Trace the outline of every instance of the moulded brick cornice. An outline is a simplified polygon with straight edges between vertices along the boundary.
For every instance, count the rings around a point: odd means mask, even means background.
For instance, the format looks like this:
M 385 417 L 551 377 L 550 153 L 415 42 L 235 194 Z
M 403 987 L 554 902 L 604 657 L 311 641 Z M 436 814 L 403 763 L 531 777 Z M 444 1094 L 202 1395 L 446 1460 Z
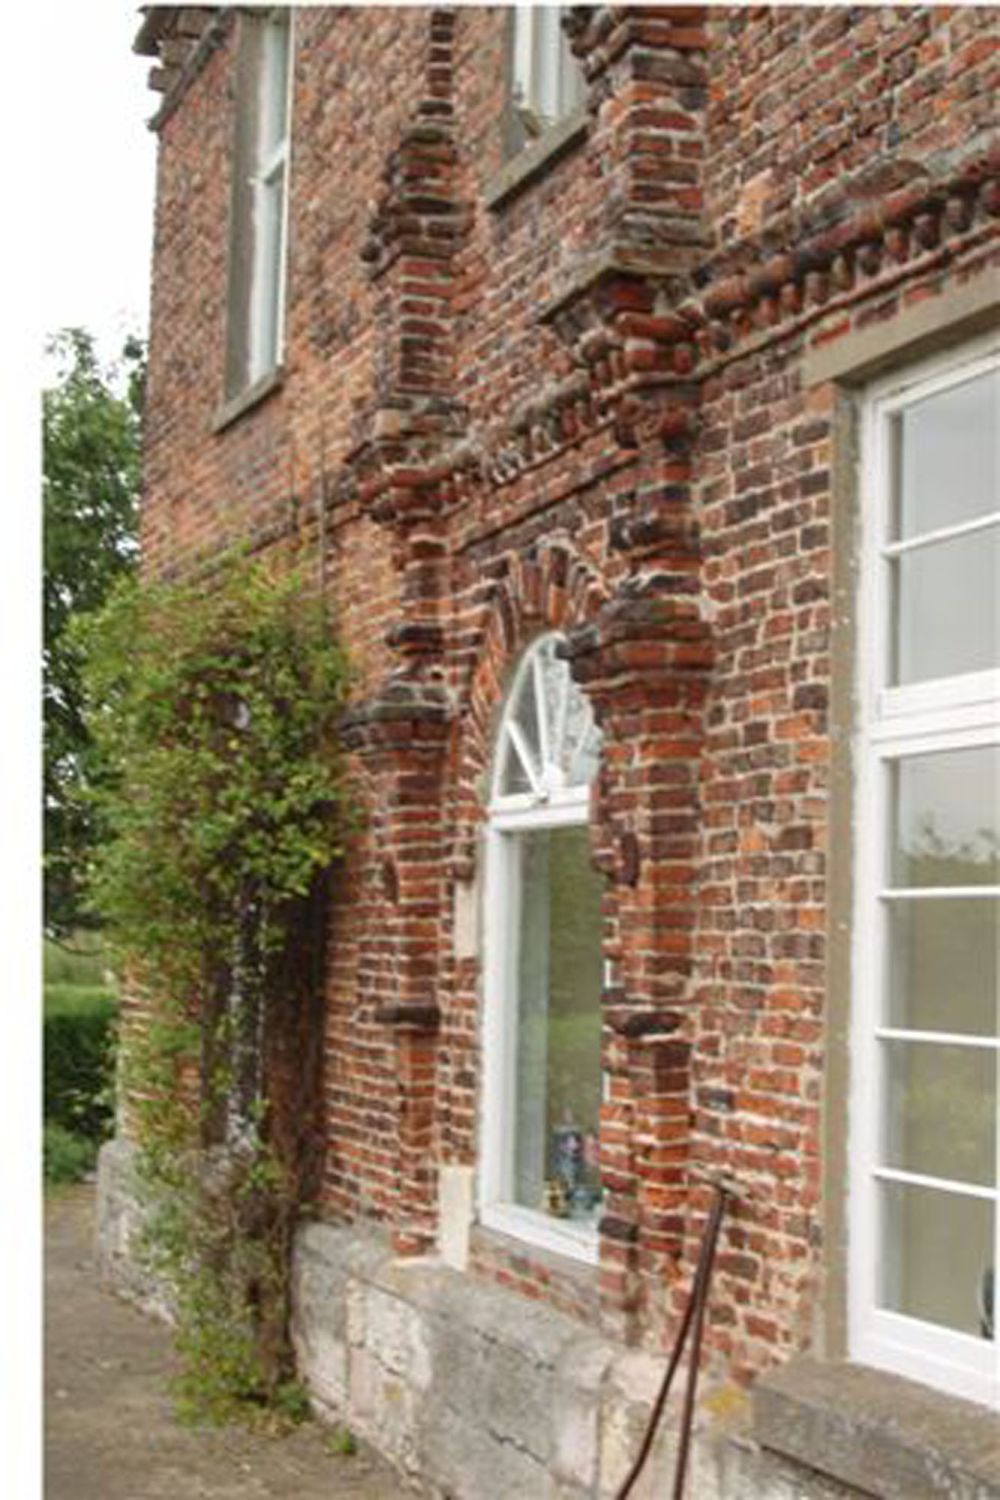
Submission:
M 936 165 L 948 175 L 865 172 L 807 218 L 789 219 L 783 228 L 769 228 L 766 244 L 747 242 L 699 265 L 689 263 L 690 276 L 664 270 L 663 261 L 635 255 L 624 246 L 609 247 L 578 262 L 538 319 L 558 334 L 589 374 L 599 411 L 614 414 L 617 439 L 628 446 L 661 439 L 683 446 L 695 434 L 698 378 L 717 356 L 731 354 L 750 339 L 776 337 L 801 323 L 881 290 L 888 281 L 937 257 L 953 258 L 984 237 L 993 237 L 1000 214 L 1000 142 L 991 137 Z M 669 386 L 686 381 L 689 390 L 671 395 Z
M 566 449 L 600 426 L 604 414 L 594 399 L 592 387 L 586 371 L 580 370 L 561 381 L 549 384 L 517 404 L 507 419 L 485 435 L 479 445 L 479 470 L 487 481 L 495 485 L 507 483 Z
M 813 215 L 769 228 L 766 245 L 748 241 L 704 265 L 697 278 L 703 286 L 695 341 L 700 361 L 733 351 L 756 334 L 776 335 L 808 319 L 876 294 L 901 274 L 918 270 L 936 258 L 953 259 L 978 240 L 995 236 L 1000 215 L 1000 140 L 995 135 L 947 161 L 947 175 L 883 176 L 869 169 Z M 881 198 L 876 191 L 882 182 L 892 184 Z
M 158 131 L 175 110 L 211 55 L 224 41 L 235 22 L 235 10 L 220 6 L 188 7 L 174 6 L 168 7 L 150 6 L 143 9 L 144 18 L 133 44 L 133 52 L 156 58 L 159 64 L 150 71 L 149 86 L 164 96 L 159 108 L 149 122 L 151 129 Z

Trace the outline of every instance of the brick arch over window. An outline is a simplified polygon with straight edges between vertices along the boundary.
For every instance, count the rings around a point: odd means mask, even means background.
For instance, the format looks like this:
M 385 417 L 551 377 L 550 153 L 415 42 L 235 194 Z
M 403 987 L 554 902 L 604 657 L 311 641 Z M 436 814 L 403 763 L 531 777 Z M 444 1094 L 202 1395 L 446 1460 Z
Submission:
M 485 809 L 486 791 L 492 767 L 498 721 L 516 663 L 533 638 L 546 631 L 566 633 L 595 622 L 610 597 L 608 587 L 595 568 L 565 543 L 554 540 L 529 557 L 513 554 L 503 560 L 499 577 L 491 585 L 475 647 L 472 667 L 460 693 L 461 708 L 456 718 L 451 760 L 455 768 L 453 811 L 453 870 L 456 878 L 469 880 L 475 872 L 477 843 Z

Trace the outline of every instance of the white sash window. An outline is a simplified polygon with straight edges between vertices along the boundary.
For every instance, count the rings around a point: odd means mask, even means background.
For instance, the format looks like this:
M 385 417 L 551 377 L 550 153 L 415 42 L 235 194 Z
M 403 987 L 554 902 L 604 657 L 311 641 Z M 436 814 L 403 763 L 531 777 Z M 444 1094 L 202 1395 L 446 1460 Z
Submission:
M 872 388 L 865 405 L 862 445 L 863 572 L 859 636 L 858 814 L 855 825 L 856 917 L 852 1131 L 851 1356 L 982 1402 L 1000 1404 L 994 1285 L 1000 1250 L 998 1139 L 1000 888 L 1000 358 L 995 342 Z
M 537 640 L 518 665 L 498 734 L 489 814 L 486 867 L 484 1072 L 480 1222 L 543 1247 L 593 1263 L 597 1256 L 596 1224 L 600 1198 L 598 1142 L 601 1095 L 602 880 L 590 862 L 588 826 L 589 789 L 598 764 L 599 737 L 590 706 L 556 652 L 559 636 L 550 633 Z
M 275 370 L 282 357 L 289 155 L 292 11 L 286 9 L 242 14 L 237 68 L 236 109 L 230 247 L 226 388 L 230 398 L 251 387 Z

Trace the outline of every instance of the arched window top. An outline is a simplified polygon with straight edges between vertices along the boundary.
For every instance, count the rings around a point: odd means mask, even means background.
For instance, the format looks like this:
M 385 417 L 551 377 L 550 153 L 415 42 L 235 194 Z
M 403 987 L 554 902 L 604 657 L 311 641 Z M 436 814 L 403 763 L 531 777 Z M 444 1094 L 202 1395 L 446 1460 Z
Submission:
M 491 805 L 497 811 L 584 803 L 598 764 L 600 737 L 589 702 L 573 680 L 567 663 L 555 653 L 562 637 L 554 632 L 538 638 L 520 662 L 506 704 L 497 741 Z

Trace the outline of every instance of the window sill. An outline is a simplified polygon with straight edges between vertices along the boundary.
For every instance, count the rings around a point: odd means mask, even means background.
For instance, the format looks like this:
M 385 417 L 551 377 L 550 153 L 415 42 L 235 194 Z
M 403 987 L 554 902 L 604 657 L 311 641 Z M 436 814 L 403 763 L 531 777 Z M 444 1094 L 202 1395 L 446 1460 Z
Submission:
M 485 206 L 491 211 L 498 211 L 549 170 L 554 163 L 585 138 L 588 126 L 588 117 L 585 111 L 578 110 L 546 131 L 537 141 L 521 150 L 487 185 L 484 191 Z
M 600 1257 L 596 1228 L 590 1225 L 564 1220 L 552 1219 L 540 1213 L 511 1204 L 502 1204 L 482 1208 L 478 1219 L 483 1228 L 502 1234 L 525 1247 L 564 1257 L 589 1266 L 596 1266 Z
M 212 420 L 211 429 L 213 433 L 219 433 L 282 387 L 285 377 L 284 365 L 279 365 L 262 376 L 240 393 L 224 402 L 217 410 Z
M 869 1494 L 911 1500 L 940 1495 L 971 1496 L 1000 1493 L 1000 1426 L 994 1411 L 882 1371 L 846 1363 L 825 1364 L 803 1357 L 761 1377 L 753 1388 L 754 1438 L 760 1445 Z

